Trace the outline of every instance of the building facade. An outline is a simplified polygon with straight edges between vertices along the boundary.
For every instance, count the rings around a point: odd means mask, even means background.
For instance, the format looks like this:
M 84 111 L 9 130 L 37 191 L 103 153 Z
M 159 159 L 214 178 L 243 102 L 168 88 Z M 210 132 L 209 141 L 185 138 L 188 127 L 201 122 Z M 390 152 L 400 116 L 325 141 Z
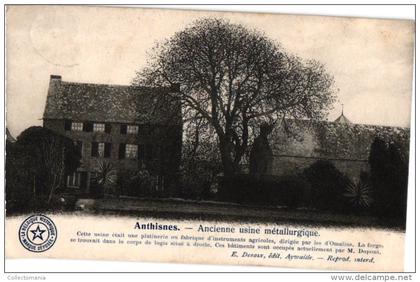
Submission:
M 182 141 L 182 127 L 181 106 L 176 94 L 179 90 L 179 86 L 155 88 L 113 85 L 71 82 L 63 81 L 61 76 L 51 75 L 43 121 L 45 127 L 70 138 L 78 145 L 82 157 L 81 165 L 76 173 L 67 176 L 65 186 L 82 194 L 88 194 L 92 192 L 92 182 L 101 171 L 105 164 L 113 169 L 117 175 L 123 171 L 138 171 L 145 168 L 154 177 L 156 190 L 169 190 L 174 189 L 179 172 Z
M 335 121 L 289 120 L 274 130 L 271 137 L 273 152 L 273 163 L 271 169 L 271 174 L 280 175 L 291 175 L 302 171 L 318 160 L 324 160 L 329 161 L 344 174 L 351 178 L 359 178 L 361 172 L 369 172 L 369 156 L 372 143 L 376 137 L 380 138 L 385 141 L 395 143 L 402 149 L 402 153 L 406 155 L 408 161 L 409 143 L 409 136 L 410 132 L 409 128 L 353 124 L 343 113 Z

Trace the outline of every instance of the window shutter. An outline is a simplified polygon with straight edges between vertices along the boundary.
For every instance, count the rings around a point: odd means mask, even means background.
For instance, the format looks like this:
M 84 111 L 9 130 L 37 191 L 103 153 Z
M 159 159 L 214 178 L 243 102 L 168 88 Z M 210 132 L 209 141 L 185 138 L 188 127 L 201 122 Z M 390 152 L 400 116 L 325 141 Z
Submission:
M 107 133 L 111 133 L 111 124 L 105 123 L 105 132 Z
M 121 143 L 119 146 L 119 159 L 124 159 L 125 157 L 125 150 L 126 144 Z
M 97 157 L 99 156 L 98 147 L 98 143 L 96 142 L 92 142 L 92 146 L 91 155 L 93 157 Z
M 80 188 L 84 189 L 85 187 L 86 189 L 87 183 L 87 172 L 81 172 L 81 175 Z
M 149 135 L 150 133 L 150 126 L 148 125 L 143 125 L 139 126 L 139 134 L 143 136 Z
M 140 144 L 138 147 L 138 159 L 144 160 L 145 157 L 144 152 L 145 152 L 144 148 L 145 148 L 144 144 Z
M 67 120 L 67 118 L 64 122 L 64 128 L 66 131 L 70 131 L 71 129 L 71 120 Z
M 93 123 L 91 122 L 84 122 L 83 125 L 83 131 L 88 132 L 92 132 L 93 130 Z
M 77 141 L 77 145 L 78 151 L 81 157 L 82 155 L 83 157 L 83 142 L 81 141 Z
M 111 145 L 113 144 L 109 143 L 105 143 L 104 156 L 106 158 L 110 158 L 111 156 Z
M 121 130 L 121 134 L 127 134 L 127 125 L 123 124 L 122 123 L 120 128 Z

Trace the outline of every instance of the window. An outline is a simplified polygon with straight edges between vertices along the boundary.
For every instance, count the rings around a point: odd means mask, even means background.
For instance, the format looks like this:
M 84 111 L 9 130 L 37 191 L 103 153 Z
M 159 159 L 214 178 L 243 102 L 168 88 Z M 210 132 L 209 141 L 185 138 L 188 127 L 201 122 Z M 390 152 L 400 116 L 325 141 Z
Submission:
M 164 176 L 158 175 L 159 176 L 155 176 L 153 177 L 154 187 L 155 191 L 164 191 L 164 189 L 165 181 Z
M 130 144 L 126 144 L 125 151 L 125 158 L 134 159 L 138 158 L 137 157 L 138 150 L 138 146 L 136 145 Z
M 82 131 L 83 129 L 83 123 L 81 122 L 72 122 L 71 125 L 71 130 L 74 131 Z
M 105 132 L 105 124 L 103 123 L 94 123 L 93 130 L 95 132 Z
M 112 144 L 110 143 L 104 143 L 92 142 L 92 146 L 91 155 L 93 157 L 101 157 L 110 158 L 111 156 L 111 150 Z
M 105 145 L 104 143 L 98 143 L 98 156 L 100 157 L 104 157 Z
M 67 176 L 67 187 L 71 187 L 78 188 L 80 187 L 80 182 L 81 176 L 80 178 L 80 173 L 75 172 L 72 174 Z
M 139 130 L 139 126 L 135 125 L 131 125 L 121 124 L 120 129 L 120 133 L 124 135 L 127 134 L 138 134 Z
M 127 128 L 127 133 L 130 134 L 138 134 L 139 127 L 136 125 L 128 125 Z

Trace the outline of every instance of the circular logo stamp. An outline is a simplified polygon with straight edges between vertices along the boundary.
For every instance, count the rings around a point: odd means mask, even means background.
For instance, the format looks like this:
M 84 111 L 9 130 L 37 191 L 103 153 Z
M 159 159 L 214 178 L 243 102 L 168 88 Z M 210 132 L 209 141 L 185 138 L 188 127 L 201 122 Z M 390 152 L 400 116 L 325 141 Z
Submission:
M 23 247 L 30 251 L 35 252 L 43 252 L 51 248 L 54 244 L 56 240 L 57 236 L 57 230 L 55 225 L 51 219 L 44 215 L 32 215 L 25 220 L 21 225 L 19 229 L 19 240 Z

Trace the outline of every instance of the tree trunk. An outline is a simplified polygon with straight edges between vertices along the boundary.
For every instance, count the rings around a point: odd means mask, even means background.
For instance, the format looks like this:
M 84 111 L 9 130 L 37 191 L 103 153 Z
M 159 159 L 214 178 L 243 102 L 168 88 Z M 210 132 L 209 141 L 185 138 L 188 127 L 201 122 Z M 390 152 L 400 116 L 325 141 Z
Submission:
M 55 174 L 53 180 L 51 187 L 48 198 L 47 203 L 50 204 L 52 200 L 56 187 L 56 181 L 57 177 Z
M 220 153 L 222 164 L 224 176 L 231 176 L 236 174 L 239 173 L 239 163 L 234 162 L 234 146 L 229 141 L 223 140 L 219 140 L 219 145 Z

